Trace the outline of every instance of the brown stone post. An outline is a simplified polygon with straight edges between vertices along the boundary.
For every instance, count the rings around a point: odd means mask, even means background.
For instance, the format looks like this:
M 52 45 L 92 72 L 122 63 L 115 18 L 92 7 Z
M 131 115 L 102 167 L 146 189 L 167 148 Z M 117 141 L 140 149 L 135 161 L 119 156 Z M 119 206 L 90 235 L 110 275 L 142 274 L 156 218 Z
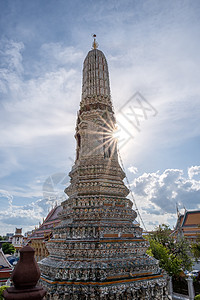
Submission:
M 35 250 L 29 246 L 24 246 L 20 251 L 20 258 L 11 276 L 11 278 L 14 284 L 14 287 L 10 287 L 5 290 L 3 294 L 3 298 L 10 300 L 41 300 L 46 294 L 46 290 L 38 284 L 37 283 L 40 277 L 40 270 L 35 260 L 34 255 Z

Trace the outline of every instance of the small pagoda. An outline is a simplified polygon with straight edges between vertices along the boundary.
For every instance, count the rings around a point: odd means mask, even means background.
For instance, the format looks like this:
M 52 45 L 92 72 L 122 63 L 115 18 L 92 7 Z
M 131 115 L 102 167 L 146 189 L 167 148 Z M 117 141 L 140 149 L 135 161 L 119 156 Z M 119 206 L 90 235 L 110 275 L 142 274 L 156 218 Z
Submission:
M 117 142 L 113 135 L 116 123 L 111 100 L 108 66 L 103 52 L 97 49 L 97 43 L 94 35 L 93 49 L 89 51 L 84 61 L 82 87 L 82 97 L 78 114 L 75 137 L 77 142 L 76 155 L 76 160 L 69 175 L 71 179 L 70 185 L 65 191 L 69 198 L 62 203 L 63 209 L 60 215 L 61 221 L 59 225 L 54 228 L 52 239 L 46 244 L 50 255 L 39 262 L 42 274 L 41 281 L 47 290 L 47 299 L 65 299 L 69 300 L 82 299 L 104 300 L 145 299 L 167 299 L 166 276 L 159 267 L 158 262 L 146 254 L 148 243 L 142 236 L 142 229 L 134 221 L 137 215 L 132 208 L 132 201 L 127 198 L 129 191 L 123 181 L 125 174 L 120 166 L 118 161 Z

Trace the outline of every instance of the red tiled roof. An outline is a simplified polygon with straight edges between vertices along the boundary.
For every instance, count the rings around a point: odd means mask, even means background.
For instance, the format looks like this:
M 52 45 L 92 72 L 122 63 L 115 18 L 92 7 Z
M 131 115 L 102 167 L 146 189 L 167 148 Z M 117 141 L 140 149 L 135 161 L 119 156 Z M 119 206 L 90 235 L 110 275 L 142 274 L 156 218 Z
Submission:
M 198 224 L 200 227 L 200 211 L 187 211 L 185 214 L 184 219 L 182 225 L 182 227 L 189 226 L 193 226 L 198 227 Z
M 200 234 L 200 210 L 195 210 L 197 211 L 185 211 L 184 215 L 180 215 L 177 221 L 175 228 L 173 232 L 173 235 L 177 233 L 179 227 L 181 229 L 185 237 L 186 236 L 194 237 L 198 234 Z
M 51 233 L 53 227 L 59 224 L 61 220 L 59 218 L 59 214 L 62 210 L 62 206 L 60 205 L 61 206 L 57 206 L 51 210 L 44 221 L 38 229 L 34 230 L 34 231 L 28 238 L 29 241 L 33 239 L 44 239 L 44 235 L 50 233 Z

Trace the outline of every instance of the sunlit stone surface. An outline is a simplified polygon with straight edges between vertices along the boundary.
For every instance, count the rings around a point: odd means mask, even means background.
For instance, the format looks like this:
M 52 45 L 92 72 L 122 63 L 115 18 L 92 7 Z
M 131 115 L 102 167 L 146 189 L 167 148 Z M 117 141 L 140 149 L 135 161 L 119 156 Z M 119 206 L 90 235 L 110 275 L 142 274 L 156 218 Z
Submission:
M 145 254 L 148 244 L 143 238 L 141 228 L 133 224 L 137 214 L 132 208 L 132 203 L 127 197 L 129 191 L 123 182 L 125 175 L 119 164 L 116 143 L 112 135 L 115 124 L 115 119 L 111 101 L 108 66 L 104 55 L 99 49 L 92 49 L 84 60 L 83 74 L 82 97 L 76 125 L 76 136 L 77 146 L 75 163 L 69 175 L 71 179 L 71 184 L 65 191 L 69 198 L 62 203 L 63 209 L 61 216 L 62 221 L 54 230 L 52 239 L 48 242 L 47 247 L 50 255 L 39 263 L 42 273 L 42 283 L 48 290 L 47 299 L 151 299 L 166 299 L 166 279 L 159 267 L 157 261 Z

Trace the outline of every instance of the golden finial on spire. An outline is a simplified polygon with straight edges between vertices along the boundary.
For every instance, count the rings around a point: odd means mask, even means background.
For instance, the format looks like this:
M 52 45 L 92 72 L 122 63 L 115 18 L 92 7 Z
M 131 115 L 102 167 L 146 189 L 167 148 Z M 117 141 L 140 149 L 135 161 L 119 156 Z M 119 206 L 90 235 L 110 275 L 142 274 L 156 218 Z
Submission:
M 92 45 L 93 47 L 93 49 L 97 49 L 98 47 L 98 43 L 96 41 L 96 34 L 93 34 L 93 36 L 94 40 Z

